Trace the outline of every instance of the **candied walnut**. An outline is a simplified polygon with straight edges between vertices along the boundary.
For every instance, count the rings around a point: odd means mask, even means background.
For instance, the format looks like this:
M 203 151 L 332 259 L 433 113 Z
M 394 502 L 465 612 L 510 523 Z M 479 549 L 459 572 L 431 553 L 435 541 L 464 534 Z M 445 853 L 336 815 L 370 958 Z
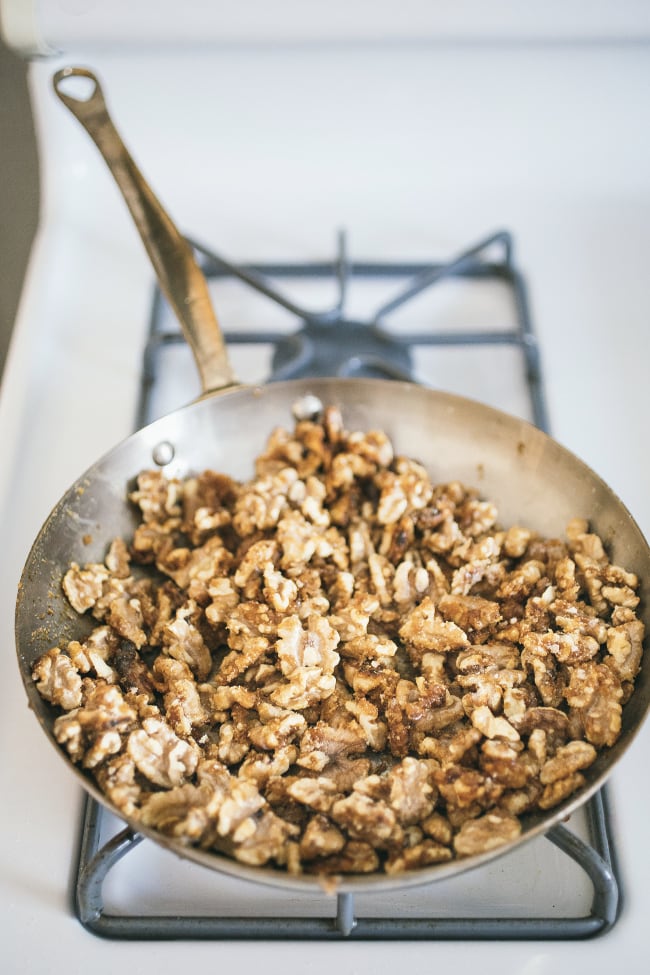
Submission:
M 345 829 L 351 838 L 370 843 L 374 848 L 379 849 L 399 841 L 400 829 L 395 812 L 382 800 L 375 801 L 357 792 L 334 802 L 329 812 L 334 822 Z
M 165 523 L 171 518 L 179 518 L 182 512 L 183 485 L 176 479 L 168 479 L 159 471 L 142 471 L 137 478 L 137 489 L 129 494 L 129 499 L 137 505 L 142 513 L 145 524 L 154 523 Z
M 432 839 L 424 839 L 423 841 L 405 849 L 398 853 L 390 853 L 385 863 L 385 871 L 389 874 L 396 874 L 406 871 L 448 861 L 453 858 L 453 853 L 449 847 L 436 842 Z
M 526 636 L 524 642 L 527 650 L 531 651 L 535 656 L 539 654 L 545 656 L 550 653 L 561 663 L 573 665 L 592 659 L 599 652 L 599 644 L 597 640 L 577 630 L 566 633 L 561 633 L 550 631 L 541 634 L 533 633 Z
M 544 564 L 536 560 L 529 560 L 507 575 L 500 584 L 495 595 L 504 599 L 520 599 L 529 595 L 542 577 L 544 572 Z
M 634 592 L 632 588 L 628 585 L 619 587 L 613 586 L 602 586 L 600 592 L 603 598 L 612 604 L 634 609 L 638 606 L 640 599 Z
M 568 777 L 574 773 L 587 767 L 593 763 L 597 754 L 593 745 L 583 741 L 573 741 L 558 749 L 554 757 L 545 762 L 541 770 L 539 778 L 542 784 L 546 785 Z
M 639 671 L 643 650 L 644 624 L 639 620 L 635 619 L 610 628 L 607 632 L 607 649 L 609 655 L 605 657 L 603 662 L 613 670 L 621 681 L 633 681 Z
M 232 557 L 217 534 L 206 540 L 204 544 L 193 549 L 183 547 L 160 551 L 157 557 L 156 564 L 157 568 L 171 578 L 179 588 L 186 590 L 193 586 L 207 586 L 215 576 L 222 576 L 232 562 Z
M 257 709 L 261 723 L 251 725 L 248 729 L 248 733 L 251 743 L 262 750 L 272 750 L 283 747 L 298 737 L 302 735 L 306 727 L 306 722 L 303 716 L 290 709 L 284 709 L 268 703 L 260 703 Z
M 255 601 L 249 601 L 237 605 L 229 615 L 227 621 L 228 645 L 232 650 L 241 651 L 244 659 L 249 661 L 242 667 L 235 667 L 231 676 L 230 669 L 225 663 L 229 660 L 236 660 L 237 656 L 231 655 L 225 659 L 220 669 L 222 678 L 228 673 L 228 680 L 232 680 L 270 648 L 272 639 L 276 637 L 278 621 L 276 615 L 266 604 Z
M 118 731 L 108 730 L 99 734 L 90 745 L 87 749 L 83 758 L 82 763 L 83 767 L 91 769 L 101 764 L 108 758 L 120 752 L 122 747 L 122 738 Z
M 451 593 L 467 595 L 476 586 L 480 584 L 492 590 L 496 589 L 507 573 L 503 562 L 494 562 L 488 558 L 480 558 L 468 562 L 462 565 L 453 573 L 451 583 Z
M 379 857 L 373 848 L 372 844 L 354 840 L 350 840 L 339 854 L 319 860 L 317 868 L 319 874 L 333 875 L 344 874 L 367 874 L 375 872 L 379 866 Z
M 217 829 L 221 836 L 231 836 L 236 843 L 249 839 L 256 829 L 256 821 L 252 818 L 266 803 L 253 780 L 240 780 L 231 776 L 229 780 L 229 789 L 219 809 Z
M 466 632 L 486 629 L 495 625 L 501 618 L 501 613 L 498 603 L 481 597 L 457 594 L 444 594 L 440 599 L 437 607 L 444 619 L 454 623 Z
M 276 536 L 282 552 L 280 560 L 280 566 L 285 569 L 300 565 L 306 565 L 315 556 L 319 558 L 327 558 L 333 554 L 334 550 L 331 540 L 340 538 L 336 529 L 324 532 L 321 528 L 306 520 L 304 516 L 298 510 L 289 510 L 277 524 Z
M 88 564 L 83 569 L 74 561 L 63 577 L 62 586 L 69 603 L 75 611 L 81 614 L 94 607 L 98 599 L 102 596 L 104 583 L 109 577 L 109 570 L 103 564 Z
M 420 823 L 421 827 L 424 833 L 443 846 L 451 846 L 453 835 L 452 827 L 446 817 L 439 813 L 434 812 Z
M 279 571 L 274 569 L 268 562 L 264 569 L 264 585 L 263 594 L 265 599 L 272 607 L 276 611 L 280 613 L 289 611 L 290 606 L 295 604 L 299 591 L 297 583 L 293 580 L 286 577 Z
M 502 791 L 502 787 L 493 782 L 479 771 L 458 766 L 451 766 L 444 769 L 433 769 L 432 777 L 447 805 L 447 813 L 450 818 L 454 809 L 466 810 L 473 814 L 483 806 L 492 805 Z
M 86 681 L 82 686 L 82 703 L 80 707 L 70 711 L 56 719 L 53 730 L 56 740 L 66 748 L 73 761 L 82 762 L 87 752 L 107 732 L 122 734 L 131 730 L 135 723 L 137 715 L 134 709 L 125 701 L 119 687 L 98 680 L 95 684 Z M 105 747 L 111 747 L 116 744 L 113 738 L 105 741 Z M 109 753 L 114 754 L 115 749 Z
M 143 790 L 137 781 L 135 765 L 128 755 L 123 753 L 109 759 L 94 770 L 95 777 L 100 787 L 121 813 L 126 816 L 132 816 L 138 813 Z
M 44 699 L 69 711 L 80 706 L 82 699 L 82 679 L 70 658 L 61 652 L 60 648 L 56 647 L 43 654 L 36 662 L 32 671 L 32 678 L 36 684 L 36 688 Z
M 354 594 L 347 604 L 339 609 L 330 618 L 330 623 L 337 631 L 341 640 L 347 642 L 366 635 L 369 621 L 371 617 L 379 607 L 379 602 L 376 595 L 362 592 Z
M 389 790 L 386 797 L 387 803 L 395 813 L 400 824 L 404 826 L 416 824 L 431 813 L 436 797 L 430 778 L 433 763 L 407 756 L 384 776 Z
M 420 742 L 419 749 L 420 754 L 424 756 L 434 758 L 439 761 L 442 767 L 459 764 L 463 758 L 482 738 L 482 733 L 473 727 L 459 726 L 455 725 L 452 729 L 436 737 L 426 737 Z
M 533 537 L 533 533 L 528 529 L 518 526 L 513 526 L 508 529 L 504 536 L 503 549 L 506 555 L 512 558 L 519 558 L 524 555 L 530 542 Z
M 520 663 L 520 654 L 518 648 L 510 644 L 498 643 L 472 645 L 468 650 L 461 651 L 456 658 L 456 667 L 462 675 L 482 674 L 498 675 L 504 672 L 518 671 Z M 506 680 L 506 684 L 511 682 Z
M 297 801 L 321 813 L 329 812 L 338 795 L 336 786 L 329 777 L 320 777 L 316 778 L 297 778 L 287 787 L 287 793 Z
M 521 825 L 518 820 L 513 817 L 495 813 L 488 813 L 481 817 L 466 821 L 454 838 L 453 845 L 457 854 L 462 857 L 480 854 L 494 849 L 503 844 L 512 842 L 521 834 Z
M 333 725 L 324 721 L 318 721 L 314 726 L 308 727 L 301 739 L 300 745 L 301 751 L 296 763 L 313 771 L 322 771 L 329 763 L 347 755 L 364 751 L 366 740 L 362 727 L 356 721 L 348 720 L 345 724 Z
M 345 838 L 343 834 L 326 816 L 320 814 L 312 817 L 307 824 L 299 844 L 300 855 L 303 860 L 313 860 L 320 857 L 326 857 L 340 852 L 345 846 Z
M 383 470 L 376 475 L 375 483 L 381 491 L 377 511 L 377 521 L 382 525 L 394 524 L 404 515 L 418 509 L 425 508 L 431 498 L 433 489 L 425 469 L 414 462 L 401 458 L 395 462 L 395 471 Z
M 233 519 L 233 525 L 240 536 L 244 537 L 252 534 L 257 530 L 263 530 L 275 527 L 281 515 L 288 505 L 287 493 L 298 478 L 297 471 L 290 467 L 285 467 L 276 473 L 271 473 L 259 478 L 243 488 L 236 501 Z
M 182 740 L 161 720 L 154 718 L 147 718 L 142 723 L 142 729 L 131 732 L 127 744 L 128 753 L 141 773 L 150 781 L 164 788 L 170 788 L 183 784 L 187 777 L 192 775 L 196 768 L 200 753 L 195 743 Z
M 293 745 L 279 746 L 273 753 L 249 752 L 240 767 L 238 774 L 239 779 L 250 779 L 255 782 L 258 788 L 266 786 L 269 780 L 284 775 L 295 762 L 298 752 L 297 748 Z
M 111 661 L 115 670 L 119 684 L 126 693 L 142 694 L 149 701 L 154 701 L 154 685 L 152 675 L 139 653 L 134 643 L 130 641 L 122 639 L 112 653 Z
M 577 599 L 580 589 L 580 585 L 576 578 L 576 564 L 568 555 L 556 562 L 555 569 L 555 581 L 558 589 L 567 601 L 573 602 Z
M 493 715 L 488 706 L 481 706 L 472 711 L 470 718 L 473 725 L 478 730 L 487 738 L 491 739 L 496 738 L 501 738 L 513 741 L 519 741 L 520 735 L 505 717 Z
M 177 786 L 166 791 L 153 793 L 146 798 L 142 805 L 141 818 L 144 825 L 154 828 L 168 835 L 177 836 L 201 845 L 211 845 L 216 837 L 215 822 L 224 795 L 217 791 L 208 784 L 204 783 L 198 786 L 188 784 Z
M 298 835 L 298 829 L 278 816 L 269 809 L 265 809 L 259 816 L 249 819 L 250 825 L 244 837 L 240 828 L 234 852 L 235 858 L 241 862 L 255 866 L 261 866 L 273 860 L 280 865 L 285 864 L 289 839 Z
M 532 811 L 536 808 L 539 797 L 542 791 L 542 787 L 536 779 L 528 781 L 525 787 L 518 789 L 507 790 L 502 795 L 494 809 L 495 812 L 503 813 L 513 816 L 520 816 Z
M 183 501 L 183 531 L 187 534 L 194 545 L 202 544 L 208 534 L 230 522 L 231 518 L 231 508 L 238 494 L 238 484 L 227 476 L 207 469 L 196 477 L 187 478 L 184 482 Z
M 437 616 L 435 605 L 429 597 L 425 597 L 420 604 L 408 613 L 399 631 L 400 636 L 408 646 L 409 652 L 416 656 L 423 651 L 449 652 L 463 648 L 469 645 L 469 640 L 465 632 L 453 622 L 446 622 Z
M 458 518 L 461 529 L 466 536 L 477 537 L 484 534 L 494 527 L 498 516 L 496 505 L 489 501 L 481 501 L 474 498 L 469 498 L 459 507 Z
M 488 740 L 483 743 L 481 750 L 480 766 L 483 773 L 507 789 L 522 789 L 539 771 L 539 765 L 530 754 L 523 753 L 515 747 L 513 743 L 497 740 Z
M 558 666 L 555 658 L 550 652 L 549 646 L 537 641 L 537 634 L 528 634 L 523 639 L 524 649 L 521 655 L 522 664 L 532 670 L 535 685 L 545 705 L 555 708 L 562 703 L 564 695 L 564 681 L 558 673 Z
M 412 604 L 429 591 L 431 581 L 427 569 L 423 567 L 417 567 L 409 560 L 404 558 L 396 567 L 392 582 L 392 599 L 400 608 Z
M 257 722 L 254 715 L 235 704 L 232 709 L 232 720 L 221 723 L 218 730 L 217 757 L 224 765 L 231 766 L 238 765 L 251 749 L 251 731 Z
M 130 574 L 130 555 L 126 543 L 120 537 L 114 539 L 110 546 L 104 562 L 112 575 L 121 578 L 127 578 Z
M 115 681 L 116 676 L 112 666 L 112 658 L 120 643 L 119 638 L 109 626 L 102 626 L 94 629 L 84 642 L 70 641 L 67 647 L 67 652 L 76 670 L 83 674 L 87 674 L 93 671 L 98 676 L 110 683 Z
M 303 709 L 330 695 L 335 687 L 334 667 L 338 664 L 340 658 L 334 649 L 339 641 L 338 633 L 332 628 L 326 619 L 314 615 L 309 617 L 306 630 L 298 616 L 287 617 L 278 627 L 279 638 L 276 645 L 276 650 L 281 669 L 286 681 L 270 693 L 271 700 L 278 705 L 295 709 Z
M 347 447 L 352 453 L 359 454 L 378 467 L 387 467 L 392 463 L 394 455 L 392 443 L 386 434 L 380 430 L 372 430 L 365 433 L 358 431 L 350 433 L 347 439 Z
M 114 631 L 122 637 L 130 641 L 139 649 L 147 643 L 147 636 L 143 627 L 144 621 L 140 600 L 127 592 L 121 592 L 116 594 L 109 601 L 105 615 L 97 618 L 104 618 Z
M 616 741 L 620 733 L 622 707 L 620 703 L 623 693 L 618 676 L 606 665 L 588 661 L 573 668 L 565 695 L 567 702 L 575 713 L 584 729 L 584 734 L 587 740 L 597 747 L 610 746 Z
M 227 621 L 240 600 L 239 593 L 228 576 L 211 579 L 208 588 L 208 593 L 212 601 L 205 609 L 205 618 L 214 626 Z
M 164 712 L 169 725 L 176 734 L 185 738 L 192 734 L 193 730 L 207 723 L 208 717 L 200 699 L 199 691 L 188 666 L 184 662 L 171 658 L 160 657 L 154 662 L 153 672 L 163 691 Z
M 206 646 L 201 632 L 192 621 L 192 617 L 196 614 L 197 605 L 190 599 L 186 605 L 178 609 L 173 620 L 166 625 L 163 635 L 164 653 L 186 664 L 199 680 L 204 680 L 210 672 L 212 665 L 212 660 L 210 652 Z
M 546 785 L 543 790 L 541 796 L 537 799 L 537 803 L 540 809 L 545 810 L 552 808 L 562 802 L 585 784 L 585 778 L 578 771 L 564 778 L 556 780 Z
M 567 633 L 577 632 L 594 639 L 600 644 L 605 642 L 607 634 L 607 627 L 603 620 L 598 617 L 595 610 L 590 606 L 582 602 L 571 601 L 561 598 L 556 598 L 550 604 L 549 608 L 555 617 L 556 625 Z

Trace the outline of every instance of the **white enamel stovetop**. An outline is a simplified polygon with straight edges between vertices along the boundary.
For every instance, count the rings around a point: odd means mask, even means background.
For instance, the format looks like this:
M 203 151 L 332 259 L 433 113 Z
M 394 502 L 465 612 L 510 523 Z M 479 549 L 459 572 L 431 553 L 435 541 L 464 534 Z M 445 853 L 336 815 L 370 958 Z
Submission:
M 142 167 L 180 225 L 233 259 L 316 259 L 329 255 L 336 228 L 346 226 L 355 254 L 366 258 L 440 258 L 503 226 L 512 231 L 529 286 L 544 359 L 553 432 L 613 485 L 646 533 L 650 532 L 647 333 L 650 310 L 650 137 L 647 116 L 650 59 L 645 46 L 414 44 L 262 46 L 115 54 L 100 48 L 84 50 L 74 60 L 91 63 L 101 74 L 116 118 Z M 16 585 L 29 545 L 53 503 L 76 476 L 131 428 L 152 277 L 139 242 L 92 145 L 50 93 L 49 78 L 62 61 L 56 58 L 31 65 L 31 82 L 42 160 L 43 208 L 0 400 L 2 555 L 1 601 L 3 706 L 0 710 L 2 804 L 0 965 L 3 972 L 148 972 L 202 971 L 207 967 L 276 973 L 391 973 L 398 969 L 527 973 L 642 971 L 650 905 L 648 832 L 650 728 L 646 726 L 612 778 L 612 800 L 624 887 L 623 915 L 614 930 L 601 940 L 579 943 L 388 943 L 384 944 L 126 943 L 102 941 L 85 932 L 70 913 L 68 883 L 80 797 L 72 776 L 52 752 L 28 710 L 13 654 L 12 618 Z

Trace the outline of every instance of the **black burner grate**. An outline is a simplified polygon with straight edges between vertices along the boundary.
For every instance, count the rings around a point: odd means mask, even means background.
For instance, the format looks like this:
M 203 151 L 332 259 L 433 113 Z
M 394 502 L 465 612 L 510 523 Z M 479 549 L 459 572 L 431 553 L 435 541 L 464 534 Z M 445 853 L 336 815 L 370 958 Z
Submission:
M 499 231 L 450 261 L 442 264 L 351 262 L 347 257 L 344 238 L 341 234 L 334 263 L 275 263 L 235 266 L 199 244 L 194 245 L 208 279 L 238 279 L 298 318 L 299 328 L 291 334 L 240 330 L 225 335 L 228 344 L 273 344 L 271 380 L 326 375 L 413 379 L 412 349 L 416 346 L 513 346 L 521 354 L 533 422 L 546 431 L 548 424 L 540 359 L 529 311 L 524 281 L 514 264 L 511 235 Z M 357 917 L 353 894 L 338 894 L 335 917 L 261 917 L 254 914 L 233 917 L 221 912 L 217 902 L 212 916 L 152 916 L 142 911 L 111 914 L 104 909 L 103 884 L 111 869 L 144 839 L 128 827 L 103 840 L 105 810 L 90 797 L 85 800 L 75 892 L 75 909 L 80 922 L 95 934 L 115 939 L 262 939 L 266 940 L 407 939 L 419 940 L 518 939 L 582 939 L 604 933 L 616 922 L 619 900 L 605 793 L 603 789 L 585 806 L 590 840 L 588 844 L 562 825 L 549 830 L 546 838 L 581 867 L 594 889 L 590 912 L 584 916 L 521 917 L 515 916 L 410 917 L 394 918 Z M 511 292 L 515 310 L 515 327 L 490 331 L 471 329 L 404 334 L 385 328 L 389 316 L 442 279 L 503 281 Z M 156 288 L 145 355 L 137 426 L 152 421 L 152 396 L 159 378 L 161 352 L 167 347 L 185 341 L 177 328 L 168 328 L 165 301 Z M 363 321 L 347 317 L 346 302 L 349 285 L 361 278 L 401 283 L 395 294 Z M 311 311 L 298 305 L 279 291 L 273 282 L 293 279 L 335 281 L 338 297 L 326 311 Z

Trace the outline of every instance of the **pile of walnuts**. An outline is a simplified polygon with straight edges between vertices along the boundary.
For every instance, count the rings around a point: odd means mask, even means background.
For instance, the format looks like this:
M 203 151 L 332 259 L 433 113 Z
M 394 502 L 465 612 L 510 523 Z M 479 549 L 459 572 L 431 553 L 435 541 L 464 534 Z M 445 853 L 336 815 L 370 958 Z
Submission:
M 280 866 L 295 874 L 396 873 L 479 853 L 517 838 L 522 813 L 551 809 L 584 785 L 583 772 L 620 734 L 622 708 L 631 694 L 642 656 L 643 624 L 636 616 L 638 579 L 609 561 L 600 539 L 579 519 L 568 524 L 565 541 L 542 538 L 524 527 L 499 528 L 496 506 L 458 482 L 435 485 L 417 461 L 397 455 L 384 432 L 347 432 L 337 409 L 327 408 L 320 422 L 304 420 L 273 433 L 247 484 L 210 470 L 182 481 L 145 470 L 129 498 L 142 514 L 132 540 L 114 539 L 103 564 L 71 565 L 62 583 L 70 605 L 98 621 L 89 638 L 45 652 L 32 671 L 39 693 L 59 709 L 53 733 L 74 762 L 91 771 L 104 793 L 124 815 L 185 843 L 226 853 L 246 864 Z

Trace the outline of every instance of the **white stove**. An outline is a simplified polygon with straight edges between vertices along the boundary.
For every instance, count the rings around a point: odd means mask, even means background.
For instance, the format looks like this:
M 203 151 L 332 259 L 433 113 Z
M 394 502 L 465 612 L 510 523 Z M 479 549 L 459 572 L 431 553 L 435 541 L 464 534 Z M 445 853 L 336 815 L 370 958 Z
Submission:
M 83 469 L 133 428 L 151 305 L 152 274 L 122 202 L 92 144 L 51 93 L 50 76 L 66 62 L 89 63 L 100 74 L 113 115 L 141 167 L 183 230 L 235 262 L 266 265 L 336 262 L 336 232 L 344 226 L 350 261 L 420 265 L 443 262 L 503 226 L 513 233 L 516 264 L 523 270 L 540 345 L 551 428 L 555 436 L 595 468 L 620 494 L 647 535 L 650 531 L 650 462 L 644 445 L 648 398 L 643 346 L 650 296 L 645 257 L 650 250 L 650 140 L 642 123 L 650 65 L 644 46 L 577 45 L 367 43 L 355 42 L 143 48 L 78 44 L 73 56 L 33 62 L 30 71 L 42 163 L 43 210 L 2 390 L 0 424 L 4 455 L 0 487 L 3 523 L 2 678 L 8 693 L 2 712 L 4 807 L 0 896 L 8 926 L 0 950 L 3 972 L 92 968 L 93 972 L 171 970 L 212 963 L 281 972 L 291 965 L 319 975 L 336 966 L 347 972 L 392 972 L 396 964 L 480 967 L 483 972 L 544 973 L 571 965 L 600 974 L 622 964 L 642 971 L 649 859 L 645 825 L 650 798 L 645 756 L 650 740 L 647 725 L 615 771 L 609 788 L 610 826 L 623 893 L 620 919 L 604 937 L 584 941 L 354 940 L 230 940 L 130 941 L 98 938 L 84 929 L 70 907 L 83 796 L 29 713 L 13 653 L 12 619 L 16 585 L 29 546 L 53 503 Z M 358 916 L 405 918 L 580 916 L 589 913 L 593 891 L 583 873 L 544 837 L 487 867 L 432 887 L 359 900 Z M 110 914 L 219 915 L 335 916 L 336 903 L 325 898 L 297 899 L 202 870 L 145 841 L 120 860 L 104 882 L 104 905 Z M 419 348 L 415 356 L 416 378 L 530 416 L 517 350 L 499 345 L 482 350 Z M 508 329 L 515 320 L 511 293 L 499 282 L 452 279 L 387 318 L 396 334 L 416 331 L 429 320 L 444 331 Z M 228 332 L 293 330 L 296 318 L 228 279 L 213 284 L 219 316 Z M 188 401 L 198 388 L 183 347 L 174 345 L 164 385 L 150 407 L 157 414 Z M 349 316 L 357 319 L 391 298 L 410 277 L 348 288 Z M 308 281 L 290 276 L 275 283 L 309 308 L 323 308 L 335 298 L 335 280 Z M 265 380 L 273 352 L 237 344 L 232 355 L 241 379 Z M 567 826 L 586 838 L 585 817 L 581 812 Z M 121 828 L 107 817 L 101 835 Z

